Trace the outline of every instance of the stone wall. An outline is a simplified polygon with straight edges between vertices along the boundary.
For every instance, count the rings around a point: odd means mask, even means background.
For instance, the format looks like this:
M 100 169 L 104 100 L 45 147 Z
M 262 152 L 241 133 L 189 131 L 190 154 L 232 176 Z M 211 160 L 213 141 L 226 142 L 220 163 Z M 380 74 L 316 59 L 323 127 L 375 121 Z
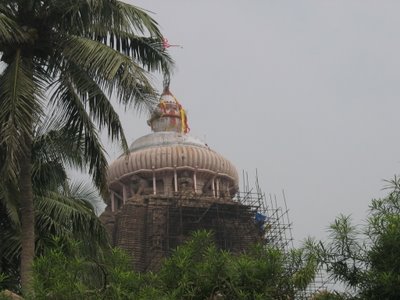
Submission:
M 202 229 L 211 230 L 214 234 L 216 243 L 219 248 L 237 252 L 245 251 L 251 244 L 261 241 L 261 235 L 254 221 L 254 212 L 250 207 L 232 201 L 221 200 L 217 202 L 215 198 L 197 197 L 177 197 L 171 198 L 159 196 L 145 196 L 130 199 L 115 215 L 115 221 L 114 226 L 110 231 L 114 245 L 126 250 L 131 255 L 134 268 L 138 271 L 157 270 L 160 266 L 163 258 L 169 255 L 174 248 L 190 237 L 191 232 Z

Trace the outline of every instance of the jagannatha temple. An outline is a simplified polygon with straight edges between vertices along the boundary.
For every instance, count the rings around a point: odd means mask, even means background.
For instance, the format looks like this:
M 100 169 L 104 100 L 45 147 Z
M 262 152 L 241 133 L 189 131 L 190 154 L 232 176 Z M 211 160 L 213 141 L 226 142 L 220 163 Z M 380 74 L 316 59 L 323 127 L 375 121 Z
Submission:
M 135 140 L 131 145 L 128 154 L 124 154 L 109 165 L 108 182 L 110 194 L 105 212 L 100 216 L 108 231 L 113 245 L 124 249 L 131 255 L 133 267 L 139 271 L 156 270 L 164 257 L 168 256 L 170 252 L 189 237 L 192 231 L 203 229 L 212 231 L 219 248 L 240 252 L 259 240 L 260 234 L 254 222 L 254 212 L 247 206 L 235 201 L 234 197 L 238 190 L 238 174 L 234 165 L 220 154 L 213 150 L 204 142 L 190 135 L 186 111 L 167 87 L 162 94 L 159 102 L 152 111 L 148 123 L 152 132 Z

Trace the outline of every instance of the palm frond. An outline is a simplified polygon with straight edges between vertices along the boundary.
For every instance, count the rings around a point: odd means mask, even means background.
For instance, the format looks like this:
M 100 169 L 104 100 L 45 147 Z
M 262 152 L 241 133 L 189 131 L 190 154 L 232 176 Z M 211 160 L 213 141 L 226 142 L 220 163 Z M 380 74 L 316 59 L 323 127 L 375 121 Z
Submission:
M 151 107 L 157 102 L 157 94 L 152 85 L 149 74 L 129 57 L 103 44 L 103 43 L 86 38 L 76 37 L 70 37 L 61 44 L 62 51 L 60 52 L 65 59 L 61 64 L 56 72 L 57 76 L 71 65 L 78 66 L 88 74 L 99 86 L 107 95 L 115 95 L 118 101 L 125 106 L 133 106 L 133 108 L 139 110 Z
M 129 57 L 99 42 L 87 38 L 76 36 L 67 36 L 64 40 L 61 45 L 63 51 L 63 55 L 66 57 L 67 61 L 71 61 L 85 69 L 92 74 L 103 77 L 106 80 L 113 80 L 117 81 L 124 86 L 128 86 L 128 82 L 132 80 L 136 83 L 151 85 L 147 78 L 148 73 Z
M 0 78 L 0 105 L 2 109 L 0 111 L 0 144 L 4 149 L 6 156 L 5 163 L 2 169 L 13 179 L 17 179 L 18 169 L 18 159 L 24 151 L 30 151 L 25 148 L 24 141 L 22 137 L 26 135 L 31 137 L 32 133 L 31 122 L 34 116 L 41 113 L 38 103 L 38 86 L 35 81 L 33 72 L 29 67 L 29 63 L 21 56 L 21 52 L 17 50 L 11 64 L 8 65 Z
M 144 37 L 128 32 L 119 30 L 114 28 L 106 27 L 102 24 L 97 24 L 92 27 L 92 34 L 93 38 L 124 54 L 129 56 L 139 63 L 142 63 L 145 68 L 149 71 L 161 71 L 164 73 L 169 73 L 172 68 L 174 63 L 172 59 L 164 48 L 161 39 L 157 37 Z
M 162 35 L 158 28 L 158 24 L 145 10 L 130 4 L 121 1 L 117 1 L 117 6 L 121 15 L 122 19 L 128 20 L 128 28 L 133 28 L 143 34 L 147 32 L 151 35 L 162 39 Z
M 105 152 L 99 138 L 98 133 L 78 94 L 76 92 L 69 78 L 65 77 L 60 79 L 60 84 L 52 97 L 52 103 L 58 103 L 61 112 L 64 116 L 65 124 L 65 130 L 78 134 L 77 143 L 70 146 L 73 151 L 81 151 L 84 155 L 85 160 L 83 163 L 89 167 L 89 173 L 92 174 L 93 178 L 95 184 L 103 195 L 107 195 L 108 191 L 106 181 L 107 166 L 108 166 L 106 158 L 104 154 Z
M 0 255 L 1 257 L 0 262 L 3 263 L 5 259 L 8 262 L 12 265 L 11 261 L 15 261 L 19 254 L 20 248 L 20 223 L 18 211 L 18 194 L 14 184 L 10 183 L 5 184 L 4 180 L 0 180 Z
M 4 258 L 9 261 L 13 261 L 19 257 L 21 251 L 20 234 L 19 228 L 12 227 L 2 233 L 2 238 L 3 240 L 1 246 L 0 244 L 1 251 L 3 258 Z
M 67 174 L 63 164 L 56 160 L 48 160 L 50 161 L 36 159 L 33 163 L 32 170 L 32 178 L 34 189 L 36 189 L 36 192 L 40 194 L 41 192 L 46 190 L 54 186 L 59 186 L 60 184 L 64 184 L 67 180 Z
M 65 32 L 74 34 L 81 33 L 79 34 L 90 32 L 91 25 L 98 24 L 103 24 L 107 27 L 143 34 L 148 33 L 152 36 L 161 37 L 157 22 L 144 10 L 134 6 L 120 1 L 98 0 L 85 1 L 75 0 L 66 1 L 62 0 L 56 0 L 52 7 L 52 14 L 62 17 L 58 21 L 61 25 L 61 29 Z
M 71 187 L 69 191 L 59 192 L 50 192 L 36 199 L 37 229 L 41 233 L 54 234 L 58 236 L 72 236 L 76 238 L 85 238 L 102 243 L 106 241 L 106 233 L 104 228 L 95 213 L 93 207 L 89 201 L 94 201 L 96 195 L 95 191 L 89 192 L 84 185 L 79 185 Z
M 82 151 L 84 142 L 77 132 L 71 132 L 66 125 L 65 116 L 62 116 L 59 111 L 53 111 L 47 119 L 36 127 L 35 137 L 33 141 L 33 149 L 32 158 L 34 164 L 51 164 L 54 162 L 62 164 L 63 168 L 66 167 L 75 168 L 82 171 L 84 164 L 84 157 L 85 153 Z
M 71 198 L 76 199 L 86 205 L 88 209 L 93 210 L 94 208 L 94 203 L 97 203 L 99 199 L 99 195 L 96 190 L 94 190 L 92 186 L 84 182 L 70 182 L 63 190 L 63 195 Z
M 91 202 L 95 202 L 98 196 L 96 192 L 86 185 L 82 183 L 73 184 L 68 187 L 46 192 L 35 196 L 35 203 L 37 246 L 37 252 L 43 251 L 43 246 L 52 241 L 52 236 L 56 235 L 61 238 L 66 238 L 70 237 L 83 241 L 89 249 L 96 246 L 95 244 L 103 245 L 107 243 L 107 238 L 105 230 L 95 213 Z M 5 259 L 10 261 L 19 257 L 21 249 L 20 236 L 20 225 L 10 223 L 9 227 L 1 231 L 1 238 L 0 251 Z
M 15 226 L 20 226 L 19 212 L 18 189 L 14 183 L 9 181 L 1 180 L 0 183 L 0 204 L 3 208 L 7 215 L 8 220 Z
M 89 221 L 88 215 L 85 214 L 91 211 L 86 205 L 86 203 L 80 203 L 74 199 L 70 199 L 56 192 L 49 192 L 45 195 L 36 198 L 37 220 L 37 226 L 40 232 L 56 235 L 61 235 L 66 232 L 71 233 L 74 228 L 84 231 L 84 230 L 88 230 L 88 225 L 85 221 Z M 75 224 L 81 224 L 78 226 Z
M 5 10 L 3 4 L 0 7 L 0 49 L 4 50 L 3 45 L 11 43 L 16 43 L 18 44 L 23 43 L 27 43 L 31 40 L 28 34 L 23 31 L 19 26 L 17 22 L 16 22 L 4 13 Z
M 99 127 L 100 131 L 103 127 L 107 127 L 108 135 L 112 141 L 115 139 L 120 140 L 122 148 L 127 152 L 128 147 L 122 126 L 118 115 L 107 96 L 100 87 L 86 71 L 79 66 L 70 63 L 68 71 L 69 77 L 81 99 L 89 111 L 91 117 Z

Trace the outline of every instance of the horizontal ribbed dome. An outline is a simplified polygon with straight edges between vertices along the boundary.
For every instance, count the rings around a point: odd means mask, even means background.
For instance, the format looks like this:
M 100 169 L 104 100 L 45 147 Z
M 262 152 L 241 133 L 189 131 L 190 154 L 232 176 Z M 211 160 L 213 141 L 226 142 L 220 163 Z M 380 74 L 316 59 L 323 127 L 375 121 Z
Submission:
M 238 175 L 234 165 L 221 155 L 211 149 L 202 141 L 189 135 L 188 119 L 185 110 L 172 93 L 166 88 L 161 96 L 160 101 L 153 109 L 147 122 L 153 133 L 139 138 L 131 144 L 128 155 L 122 155 L 109 166 L 108 179 L 108 185 L 114 196 L 118 197 L 125 202 L 134 195 L 167 195 L 172 196 L 177 193 L 190 193 L 218 198 L 232 198 L 238 189 Z
M 195 138 L 187 134 L 183 134 L 175 132 L 156 132 L 137 139 L 130 147 L 130 152 L 127 156 L 123 155 L 111 164 L 109 168 L 109 183 L 113 182 L 127 175 L 146 172 L 159 171 L 177 169 L 196 169 L 200 172 L 217 173 L 223 176 L 227 176 L 237 184 L 238 182 L 238 175 L 236 170 L 232 163 L 219 154 L 209 148 L 206 144 Z

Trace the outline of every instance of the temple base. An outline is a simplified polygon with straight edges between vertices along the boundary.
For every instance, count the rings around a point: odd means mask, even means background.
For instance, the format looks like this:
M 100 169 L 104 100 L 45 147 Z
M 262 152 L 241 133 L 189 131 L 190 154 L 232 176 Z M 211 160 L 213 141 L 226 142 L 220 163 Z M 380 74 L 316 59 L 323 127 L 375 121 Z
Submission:
M 114 213 L 107 211 L 100 216 L 110 235 L 113 245 L 122 248 L 131 256 L 134 269 L 141 272 L 158 270 L 161 265 L 163 258 L 168 257 L 173 249 L 189 238 L 192 232 L 198 230 L 208 230 L 213 232 L 217 247 L 237 253 L 247 250 L 251 245 L 262 241 L 263 233 L 255 223 L 255 212 L 251 207 L 229 200 L 217 199 L 209 197 L 184 197 L 176 198 L 157 196 L 135 196 L 129 200 L 120 210 Z

